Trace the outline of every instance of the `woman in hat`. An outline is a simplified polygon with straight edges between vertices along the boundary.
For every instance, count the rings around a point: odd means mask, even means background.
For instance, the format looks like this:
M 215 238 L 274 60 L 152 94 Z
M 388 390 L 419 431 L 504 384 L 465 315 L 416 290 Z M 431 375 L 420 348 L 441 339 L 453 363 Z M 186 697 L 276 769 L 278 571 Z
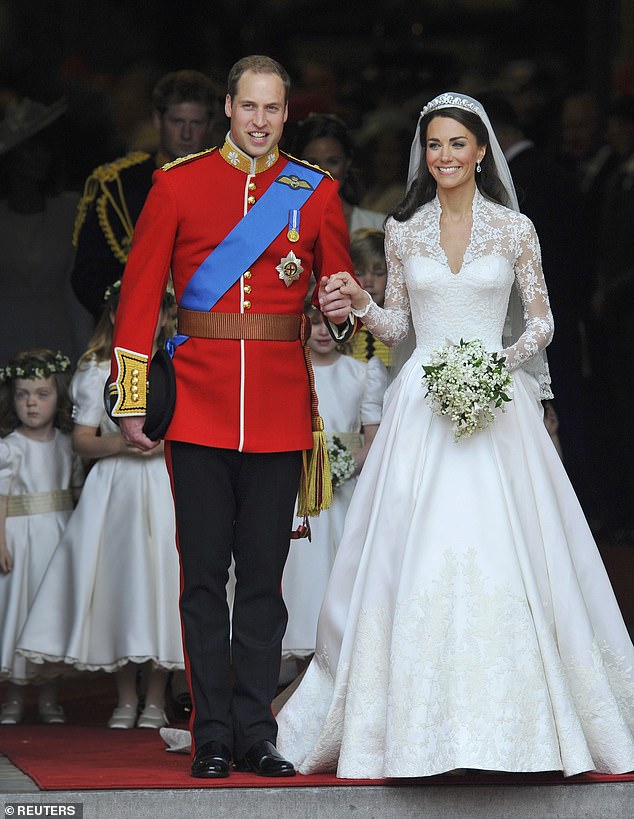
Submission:
M 16 350 L 33 347 L 51 347 L 67 350 L 74 362 L 85 346 L 92 324 L 90 317 L 77 302 L 70 288 L 70 272 L 73 256 L 71 239 L 79 196 L 63 189 L 63 170 L 56 122 L 67 108 L 63 99 L 49 106 L 25 98 L 9 103 L 0 122 L 0 285 L 3 295 L 3 320 L 0 324 L 0 359 L 8 359 Z

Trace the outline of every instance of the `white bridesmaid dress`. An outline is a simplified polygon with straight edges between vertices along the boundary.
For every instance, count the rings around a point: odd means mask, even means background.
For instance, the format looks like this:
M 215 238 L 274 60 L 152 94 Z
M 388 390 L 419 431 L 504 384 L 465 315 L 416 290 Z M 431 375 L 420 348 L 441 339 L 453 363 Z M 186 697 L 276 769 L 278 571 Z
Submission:
M 151 661 L 157 668 L 184 669 L 179 612 L 179 565 L 175 539 L 175 524 L 169 477 L 161 450 L 143 455 L 119 455 L 98 459 L 88 473 L 80 500 L 51 559 L 18 642 L 18 651 L 32 662 L 63 664 L 81 670 L 113 672 L 129 662 Z M 104 435 L 118 430 L 103 410 L 103 386 L 109 373 L 109 362 L 93 362 L 75 373 L 71 387 L 76 424 L 99 427 Z M 49 666 L 49 674 L 64 667 Z

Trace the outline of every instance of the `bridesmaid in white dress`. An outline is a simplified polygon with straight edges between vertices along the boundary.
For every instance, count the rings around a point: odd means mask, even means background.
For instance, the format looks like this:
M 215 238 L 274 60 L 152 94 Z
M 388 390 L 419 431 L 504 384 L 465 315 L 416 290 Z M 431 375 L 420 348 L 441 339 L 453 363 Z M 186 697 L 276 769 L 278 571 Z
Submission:
M 383 418 L 352 499 L 319 620 L 315 655 L 301 684 L 279 714 L 278 749 L 304 773 L 335 771 L 341 778 L 420 777 L 464 768 L 519 772 L 557 770 L 567 776 L 591 770 L 617 774 L 634 769 L 634 651 L 601 559 L 560 459 L 543 424 L 540 398 L 550 397 L 543 349 L 551 340 L 553 324 L 534 225 L 519 212 L 508 168 L 484 110 L 475 99 L 449 92 L 432 100 L 423 110 L 413 145 L 409 193 L 385 227 L 389 280 L 383 310 L 347 274 L 335 274 L 329 284 L 351 297 L 353 310 L 380 339 L 394 344 L 406 335 L 410 313 L 416 336 L 416 348 L 386 393 Z M 461 340 L 479 339 L 490 352 L 503 353 L 513 381 L 513 399 L 487 428 L 455 442 L 450 420 L 431 411 L 421 378 L 436 349 Z M 514 333 L 515 293 L 519 293 L 523 328 Z M 514 337 L 502 341 L 509 327 Z
M 68 521 L 83 482 L 84 473 L 81 460 L 73 454 L 70 432 L 72 428 L 71 404 L 68 392 L 71 369 L 70 359 L 49 349 L 33 349 L 16 354 L 10 364 L 0 370 L 0 435 L 0 443 L 0 677 L 9 680 L 0 716 L 0 725 L 18 724 L 23 718 L 25 686 L 31 683 L 38 684 L 38 710 L 40 720 L 46 723 L 64 723 L 64 711 L 57 701 L 55 682 L 41 677 L 41 666 L 35 666 L 15 653 L 16 643 L 47 565 Z
M 283 574 L 283 597 L 289 613 L 287 629 L 282 644 L 283 658 L 303 658 L 314 653 L 317 619 L 336 552 L 341 536 L 346 513 L 356 482 L 356 475 L 360 472 L 381 419 L 382 403 L 387 384 L 387 369 L 378 357 L 362 362 L 340 352 L 325 325 L 320 312 L 311 307 L 309 311 L 312 327 L 309 342 L 320 412 L 329 440 L 336 436 L 354 457 L 354 474 L 334 489 L 331 506 L 311 521 L 312 539 L 293 540 Z
M 18 651 L 33 662 L 65 663 L 79 670 L 115 672 L 118 701 L 108 724 L 112 728 L 159 728 L 166 723 L 164 696 L 168 671 L 184 668 L 178 605 L 179 571 L 170 485 L 161 447 L 145 455 L 129 447 L 104 411 L 103 390 L 109 374 L 113 316 L 118 298 L 118 287 L 110 287 L 102 319 L 98 324 L 87 352 L 81 358 L 71 385 L 75 426 L 73 437 L 75 449 L 86 458 L 94 459 L 79 502 L 45 574 L 18 643 Z M 144 710 L 138 715 L 137 672 L 142 664 L 148 664 Z M 156 337 L 169 318 L 165 302 Z

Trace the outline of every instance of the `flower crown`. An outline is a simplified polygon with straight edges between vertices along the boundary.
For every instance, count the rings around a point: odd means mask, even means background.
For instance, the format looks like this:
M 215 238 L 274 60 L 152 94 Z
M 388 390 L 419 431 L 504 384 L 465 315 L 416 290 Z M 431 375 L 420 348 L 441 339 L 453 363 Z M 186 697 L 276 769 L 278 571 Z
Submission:
M 46 378 L 53 374 L 67 371 L 71 366 L 71 362 L 69 358 L 58 350 L 51 359 L 46 360 L 41 356 L 32 355 L 27 357 L 18 363 L 8 365 L 0 369 L 0 382 L 5 382 L 17 378 L 33 379 L 42 378 Z
M 421 116 L 423 117 L 430 112 L 441 108 L 452 107 L 458 107 L 475 113 L 478 117 L 482 118 L 484 110 L 474 99 L 449 92 L 438 96 L 425 105 L 421 112 Z
M 104 303 L 110 300 L 114 295 L 119 293 L 121 286 L 121 278 L 112 283 L 105 289 L 103 299 Z

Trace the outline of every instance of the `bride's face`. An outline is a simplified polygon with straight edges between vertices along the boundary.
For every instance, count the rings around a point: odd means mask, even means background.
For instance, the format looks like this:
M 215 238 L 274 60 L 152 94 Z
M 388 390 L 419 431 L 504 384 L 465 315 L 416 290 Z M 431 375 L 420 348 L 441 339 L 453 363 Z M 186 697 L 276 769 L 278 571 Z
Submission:
M 426 137 L 426 161 L 429 172 L 435 180 L 439 189 L 450 190 L 473 184 L 476 170 L 476 163 L 484 158 L 485 146 L 478 146 L 476 136 L 461 123 L 449 117 L 437 116 L 428 125 Z

